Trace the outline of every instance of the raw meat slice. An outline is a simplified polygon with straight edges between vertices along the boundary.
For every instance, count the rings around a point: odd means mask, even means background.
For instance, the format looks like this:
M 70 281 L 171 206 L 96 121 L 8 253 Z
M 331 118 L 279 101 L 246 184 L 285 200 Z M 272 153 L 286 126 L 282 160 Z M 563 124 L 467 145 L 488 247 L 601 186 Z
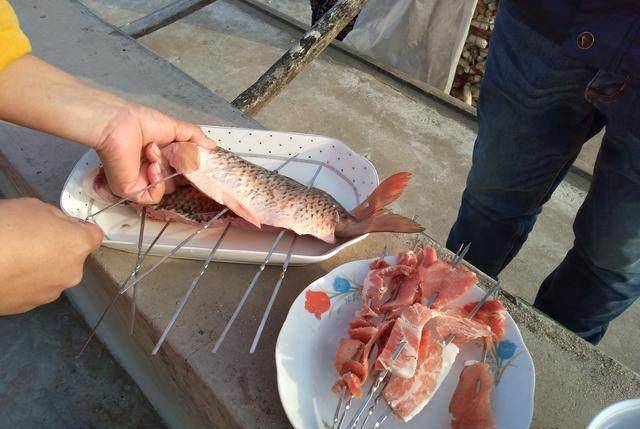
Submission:
M 373 337 L 377 334 L 378 328 L 374 326 L 362 326 L 364 327 L 350 328 L 349 331 L 349 337 L 358 340 L 364 343 L 366 343 Z
M 437 292 L 437 297 L 430 307 L 437 310 L 444 307 L 448 304 L 468 291 L 471 287 L 477 283 L 476 275 L 465 268 L 460 266 L 451 270 L 451 263 L 439 260 L 428 266 L 421 275 L 422 281 L 420 285 L 423 305 Z
M 487 300 L 480 308 L 473 318 L 473 319 L 485 324 L 490 327 L 492 334 L 492 339 L 495 344 L 499 343 L 505 337 L 505 328 L 504 324 L 506 311 L 503 304 L 497 300 Z M 472 302 L 465 305 L 464 309 L 467 313 L 471 312 L 478 302 Z
M 380 337 L 384 337 L 393 324 L 393 321 L 387 321 L 370 330 L 365 331 L 373 334 L 366 342 L 362 341 L 363 345 L 360 353 L 354 358 L 349 360 L 343 361 L 339 372 L 341 379 L 334 386 L 334 392 L 340 392 L 345 383 L 348 388 L 350 393 L 357 398 L 362 396 L 361 386 L 365 383 L 368 376 L 369 368 L 369 357 L 372 349 Z M 365 339 L 364 335 L 360 338 Z M 364 330 L 359 333 L 364 333 Z
M 404 278 L 398 287 L 398 291 L 395 299 L 388 301 L 381 306 L 381 311 L 385 313 L 407 306 L 412 305 L 415 301 L 416 295 L 419 290 L 419 285 L 420 281 L 418 271 L 416 271 L 408 277 Z
M 413 251 L 409 251 L 407 252 L 402 252 L 398 255 L 396 264 L 399 265 L 403 265 L 411 267 L 415 267 L 417 263 L 417 256 Z
M 451 429 L 496 429 L 491 407 L 491 400 L 494 384 L 494 378 L 487 363 L 471 361 L 466 364 L 460 376 L 459 382 L 453 395 L 449 406 L 449 410 L 452 415 Z
M 361 382 L 360 378 L 355 375 L 351 373 L 344 373 L 342 380 L 346 385 L 350 394 L 356 398 L 361 398 L 363 393 L 361 387 L 363 383 Z
M 374 270 L 369 272 L 363 283 L 362 294 L 363 304 L 370 306 L 376 313 L 380 308 L 384 294 L 388 291 L 388 279 L 401 275 L 408 276 L 413 272 L 412 268 L 400 265 L 383 268 Z
M 417 303 L 404 309 L 399 317 L 396 319 L 389 338 L 382 351 L 379 355 L 376 364 L 376 369 L 380 370 L 385 369 L 390 370 L 393 375 L 403 378 L 411 378 L 415 372 L 418 358 L 418 352 L 423 328 L 431 316 L 431 311 L 419 303 Z M 395 360 L 392 358 L 394 353 L 401 341 L 406 341 L 406 344 Z
M 390 312 L 402 307 L 413 304 L 417 297 L 426 269 L 431 265 L 437 261 L 437 254 L 433 248 L 428 248 L 419 251 L 415 259 L 416 270 L 408 277 L 407 277 L 400 283 L 397 295 L 395 299 L 384 304 L 380 309 L 384 312 Z
M 438 261 L 436 250 L 431 247 L 423 249 L 418 252 L 418 264 L 423 267 L 426 268 Z
M 379 314 L 372 309 L 366 304 L 363 304 L 363 305 L 359 311 L 354 315 L 358 318 L 369 319 L 375 318 L 379 316 Z
M 445 347 L 442 338 L 434 328 L 425 328 L 421 338 L 417 368 L 413 377 L 409 379 L 395 378 L 388 384 L 383 393 L 385 399 L 395 414 L 406 423 L 423 409 L 431 399 L 450 370 L 459 351 L 458 346 L 451 344 Z
M 341 339 L 338 347 L 336 351 L 334 362 L 334 366 L 339 374 L 342 373 L 343 366 L 347 361 L 356 359 L 361 352 L 364 346 L 364 343 L 358 340 L 354 339 Z
M 454 343 L 460 345 L 475 339 L 488 337 L 492 334 L 490 329 L 486 324 L 467 318 L 467 312 L 462 309 L 450 309 L 443 311 L 435 312 L 429 324 L 433 325 L 443 338 L 446 339 L 451 335 L 455 335 Z
M 370 264 L 370 270 L 385 268 L 390 266 L 390 264 L 383 259 L 377 258 Z

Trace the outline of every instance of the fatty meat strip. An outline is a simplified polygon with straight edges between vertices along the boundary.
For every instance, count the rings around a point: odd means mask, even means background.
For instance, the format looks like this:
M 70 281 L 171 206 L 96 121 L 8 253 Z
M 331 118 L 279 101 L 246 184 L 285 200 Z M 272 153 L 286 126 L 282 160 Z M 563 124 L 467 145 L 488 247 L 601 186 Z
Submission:
M 375 311 L 378 312 L 382 303 L 383 298 L 389 287 L 390 280 L 399 276 L 409 276 L 413 270 L 412 268 L 404 265 L 394 265 L 370 271 L 363 282 L 362 294 L 363 304 L 368 305 Z
M 497 300 L 489 300 L 484 303 L 473 317 L 473 319 L 486 325 L 489 327 L 492 333 L 492 340 L 494 344 L 498 344 L 505 336 L 505 324 L 506 311 L 503 304 Z M 468 314 L 476 306 L 477 302 L 472 302 L 465 305 L 463 308 Z
M 418 303 L 413 304 L 413 305 L 406 307 L 395 321 L 388 340 L 379 355 L 376 362 L 376 371 L 388 370 L 394 375 L 401 378 L 408 378 L 412 377 L 416 369 L 418 358 L 418 351 L 422 334 L 423 328 L 432 316 L 431 310 Z M 394 352 L 402 341 L 406 343 L 399 355 L 393 360 Z
M 474 273 L 461 266 L 455 268 L 447 261 L 438 260 L 424 269 L 421 275 L 420 287 L 423 303 L 427 302 L 434 294 L 437 298 L 432 302 L 431 308 L 438 310 L 443 308 L 450 303 L 467 292 L 473 286 L 477 283 L 477 278 Z
M 437 255 L 434 248 L 427 248 L 416 253 L 410 252 L 400 254 L 398 264 L 408 265 L 415 268 L 412 274 L 407 277 L 399 284 L 396 296 L 384 304 L 381 309 L 384 312 L 394 311 L 404 306 L 410 305 L 416 301 L 420 291 L 420 285 L 423 279 L 425 269 L 434 264 L 437 260 Z
M 455 311 L 433 311 L 424 305 L 424 291 L 435 292 L 444 297 L 433 303 L 443 306 L 466 292 L 476 281 L 475 275 L 462 267 L 452 269 L 450 263 L 438 260 L 435 248 L 426 248 L 413 252 L 404 252 L 397 256 L 397 265 L 390 265 L 381 258 L 374 260 L 363 283 L 362 305 L 349 324 L 349 339 L 341 340 L 335 357 L 335 367 L 341 379 L 333 386 L 336 394 L 346 387 L 351 395 L 357 398 L 362 396 L 362 387 L 369 375 L 369 362 L 376 361 L 374 372 L 389 370 L 393 376 L 403 379 L 414 379 L 419 364 L 422 335 L 429 322 L 441 339 L 454 332 L 460 335 L 457 344 L 491 334 L 489 329 L 478 322 L 466 320 L 466 313 L 459 309 Z M 400 343 L 406 343 L 395 360 L 390 358 Z M 433 324 L 433 318 L 440 319 L 438 324 Z M 451 346 L 448 350 L 449 355 L 453 355 Z M 374 355 L 379 350 L 378 357 Z
M 431 310 L 431 317 L 425 325 L 423 329 L 417 363 L 417 368 L 413 376 L 409 378 L 396 378 L 391 381 L 383 393 L 386 400 L 395 415 L 404 421 L 408 421 L 420 412 L 429 402 L 450 370 L 459 351 L 459 346 L 469 341 L 490 336 L 491 332 L 488 326 L 468 318 L 467 313 L 460 309 L 454 309 L 443 311 Z M 454 335 L 454 342 L 448 345 L 446 340 L 450 335 Z
M 434 312 L 434 316 L 430 323 L 434 325 L 442 337 L 446 339 L 453 335 L 455 344 L 460 345 L 476 339 L 488 338 L 491 334 L 491 329 L 485 324 L 467 317 L 468 313 L 462 309 L 453 308 L 438 312 Z
M 444 345 L 444 340 L 433 325 L 425 327 L 421 337 L 416 370 L 412 378 L 393 378 L 383 392 L 383 396 L 396 416 L 406 422 L 410 420 L 422 410 L 431 399 L 452 367 L 459 350 L 455 344 Z

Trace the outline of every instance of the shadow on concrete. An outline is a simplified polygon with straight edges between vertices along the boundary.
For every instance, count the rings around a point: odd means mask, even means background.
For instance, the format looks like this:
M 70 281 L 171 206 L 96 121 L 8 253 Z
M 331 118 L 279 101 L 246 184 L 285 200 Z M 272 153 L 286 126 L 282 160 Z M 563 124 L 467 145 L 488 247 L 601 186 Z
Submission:
M 79 359 L 74 358 L 90 330 L 66 298 L 62 297 L 55 302 L 21 315 L 0 317 L 0 429 L 29 428 L 164 428 L 164 425 L 138 387 L 98 340 L 94 339 L 83 355 Z

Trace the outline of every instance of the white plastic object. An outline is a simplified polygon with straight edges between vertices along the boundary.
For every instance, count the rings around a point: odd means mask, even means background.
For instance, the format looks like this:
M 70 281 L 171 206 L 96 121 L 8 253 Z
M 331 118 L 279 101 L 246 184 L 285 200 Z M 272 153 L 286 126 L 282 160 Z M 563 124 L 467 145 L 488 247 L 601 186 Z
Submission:
M 589 424 L 586 429 L 635 429 L 640 428 L 640 398 L 636 398 L 615 403 L 609 406 L 596 415 Z
M 298 155 L 279 172 L 302 183 L 308 183 L 320 164 L 324 166 L 316 180 L 315 187 L 326 191 L 348 210 L 352 209 L 372 192 L 379 183 L 379 178 L 374 166 L 364 157 L 356 153 L 340 141 L 329 137 L 286 132 L 222 127 L 202 126 L 204 132 L 221 147 L 232 151 L 252 162 L 273 170 L 297 153 Z M 259 264 L 263 261 L 277 234 L 273 232 L 258 232 L 241 230 L 232 227 L 225 238 L 215 257 L 214 261 Z M 95 151 L 90 151 L 78 161 L 67 180 L 61 194 L 60 206 L 67 215 L 82 218 L 101 209 L 105 204 L 97 203 L 83 192 L 82 181 L 85 175 L 99 165 L 99 159 Z M 133 209 L 125 206 L 117 206 L 97 216 L 93 219 L 105 232 L 104 246 L 136 253 L 139 227 L 139 218 Z M 333 244 L 328 244 L 309 236 L 302 236 L 297 240 L 291 259 L 290 265 L 303 265 L 320 262 L 333 256 L 347 247 L 363 239 L 365 235 Z M 178 252 L 175 257 L 204 260 L 221 233 L 222 227 L 205 231 Z M 165 255 L 195 228 L 181 224 L 172 224 L 149 254 L 159 256 Z M 286 234 L 277 247 L 271 260 L 270 264 L 283 264 L 293 236 L 291 232 Z M 145 228 L 144 244 L 148 246 L 165 222 L 148 221 Z
M 335 352 L 341 338 L 348 338 L 348 324 L 362 304 L 358 290 L 369 270 L 370 260 L 360 260 L 341 265 L 303 290 L 293 303 L 278 336 L 275 353 L 278 387 L 281 403 L 293 427 L 297 429 L 312 429 L 330 427 L 339 397 L 330 390 L 338 378 L 334 365 Z M 513 364 L 504 364 L 501 378 L 493 393 L 492 407 L 497 429 L 528 428 L 531 424 L 534 406 L 535 372 L 533 361 L 514 319 L 507 313 L 505 319 L 505 349 L 510 349 L 510 356 L 502 355 Z M 451 369 L 429 403 L 416 417 L 405 424 L 391 416 L 384 424 L 384 428 L 423 429 L 451 429 L 451 418 L 449 404 L 465 362 L 479 359 L 482 354 L 481 344 L 473 342 L 460 346 L 460 351 Z M 469 302 L 478 301 L 486 292 L 476 286 L 452 303 L 451 307 L 459 307 Z M 329 301 L 329 308 L 319 308 L 312 293 L 321 294 L 326 292 L 325 302 Z M 387 409 L 381 405 L 371 418 L 369 427 Z M 363 392 L 368 392 L 371 378 L 363 388 Z M 311 311 L 321 312 L 318 319 Z M 386 261 L 394 263 L 396 258 L 390 257 Z M 356 408 L 360 404 L 359 400 L 354 402 Z

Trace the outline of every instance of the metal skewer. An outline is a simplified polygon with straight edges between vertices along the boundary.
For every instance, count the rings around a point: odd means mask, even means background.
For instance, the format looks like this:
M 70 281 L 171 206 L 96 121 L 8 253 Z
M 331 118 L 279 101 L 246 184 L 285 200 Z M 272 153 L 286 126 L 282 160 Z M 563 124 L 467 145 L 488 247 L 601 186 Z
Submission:
M 380 392 L 376 397 L 373 404 L 369 409 L 362 424 L 360 429 L 363 429 L 368 419 L 374 414 L 375 410 L 381 401 L 384 390 L 391 380 L 390 376 L 386 381 Z M 428 308 L 430 308 L 437 298 L 439 293 L 438 291 L 435 291 L 424 305 Z M 388 415 L 391 411 L 390 409 L 387 412 Z M 389 416 L 387 415 L 384 419 L 385 419 Z M 373 425 L 377 428 L 378 426 Z
M 156 269 L 169 258 L 176 254 L 181 248 L 207 228 L 215 221 L 228 212 L 230 208 L 225 208 L 203 225 L 183 240 L 166 255 L 162 257 L 159 261 L 141 275 L 138 276 L 140 268 L 138 264 L 129 277 L 121 286 L 118 292 L 102 313 L 93 327 L 88 337 L 80 351 L 76 357 L 79 357 L 84 351 L 90 342 L 104 318 L 120 296 L 127 292 L 132 287 L 134 287 L 144 279 L 149 274 Z M 114 207 L 128 200 L 130 198 L 123 198 L 89 215 L 84 220 L 86 221 L 109 209 Z M 136 195 L 180 174 L 176 172 L 135 192 L 131 195 Z M 168 221 L 161 230 L 149 246 L 142 259 L 143 260 L 167 228 L 172 221 Z M 277 172 L 299 155 L 296 153 L 273 171 Z M 132 318 L 134 315 L 134 309 L 132 309 Z
M 141 264 L 167 228 L 172 221 L 168 221 L 156 236 L 147 249 L 128 277 L 121 285 L 119 290 L 122 291 L 137 275 Z M 76 357 L 77 358 L 81 356 L 90 342 L 104 318 L 110 309 L 115 303 L 117 299 L 122 293 L 118 293 L 112 300 L 96 322 L 89 335 Z
M 484 363 L 486 360 L 488 351 L 486 341 L 483 346 L 481 358 L 481 361 L 479 362 Z M 476 394 L 479 393 L 481 385 L 480 380 L 479 378 L 476 382 L 476 384 L 475 391 L 476 389 Z
M 275 286 L 261 320 L 250 349 L 250 354 L 254 353 L 262 334 L 265 325 L 277 294 L 284 280 L 296 241 L 299 235 L 295 234 L 293 238 L 286 256 L 280 276 Z
M 165 181 L 175 177 L 181 174 L 181 173 L 176 172 L 157 181 L 152 183 L 145 187 L 132 193 L 131 196 L 137 195 Z M 94 217 L 107 210 L 125 202 L 131 199 L 129 197 L 125 197 L 115 202 L 110 204 L 94 213 L 88 215 L 85 219 L 86 221 Z
M 359 420 L 373 396 L 379 389 L 381 384 L 390 372 L 390 369 L 385 369 L 379 374 L 373 383 L 365 399 L 350 422 L 347 427 L 351 429 L 355 428 Z M 407 343 L 407 340 L 402 340 L 397 347 L 392 355 L 392 361 L 395 361 Z
M 146 258 L 152 249 L 172 222 L 173 221 L 169 220 L 165 224 L 149 245 L 143 255 L 139 262 L 130 276 L 129 281 L 136 278 L 141 268 L 142 263 Z M 131 324 L 130 333 L 133 334 L 134 327 L 135 313 L 135 308 L 132 303 L 131 318 Z M 136 289 L 134 286 L 134 300 L 135 302 L 135 293 Z
M 79 357 L 95 334 L 98 327 L 106 315 L 121 295 L 125 293 L 132 287 L 133 287 L 139 283 L 148 275 L 156 269 L 169 258 L 177 253 L 180 248 L 181 248 L 203 231 L 207 229 L 213 222 L 230 210 L 226 208 L 214 217 L 187 237 L 181 242 L 170 252 L 161 258 L 157 263 L 140 275 L 136 277 L 133 282 L 125 282 L 119 291 L 114 297 L 103 312 L 94 326 L 89 336 L 81 350 L 77 357 Z
M 133 277 L 136 277 L 139 272 L 141 266 L 142 260 L 142 245 L 143 241 L 146 218 L 147 207 L 143 206 L 141 213 L 140 220 L 140 225 L 138 241 L 137 248 L 137 253 L 136 262 L 134 268 L 132 272 Z M 132 291 L 132 295 L 130 311 L 130 335 L 132 335 L 134 331 L 135 319 L 136 307 L 137 289 L 135 286 Z
M 392 377 L 387 377 L 373 403 L 367 412 L 360 428 L 360 429 L 364 429 L 365 426 L 370 417 L 374 414 L 375 410 L 381 401 L 383 397 L 383 393 L 390 381 Z
M 219 219 L 229 211 L 229 208 L 225 208 L 199 228 L 184 239 L 167 254 L 162 257 L 159 261 L 150 268 L 144 272 L 131 283 L 124 288 L 120 293 L 121 294 L 125 293 L 126 291 L 140 282 L 147 276 L 161 265 L 168 259 L 173 256 L 185 245 L 198 235 L 210 227 L 215 221 Z
M 212 350 L 212 353 L 216 353 L 226 337 L 229 331 L 243 307 L 247 299 L 270 260 L 278 244 L 282 239 L 287 231 L 282 229 L 276 237 L 262 264 L 260 266 L 249 285 L 231 317 L 225 326 L 221 335 L 216 342 Z M 307 188 L 308 189 L 312 188 L 319 174 L 322 169 L 323 165 L 320 165 L 316 171 Z M 290 259 L 291 252 L 290 251 L 286 261 L 287 266 Z M 291 250 L 294 243 L 292 242 Z
M 332 425 L 332 429 L 340 429 L 343 421 L 346 414 L 350 409 L 351 402 L 354 396 L 350 396 L 345 406 L 344 412 L 340 413 L 341 409 L 342 403 L 346 394 L 346 384 L 341 390 L 338 403 L 335 411 L 333 420 Z M 387 246 L 385 245 L 383 249 L 379 255 L 375 260 L 383 260 L 387 255 Z M 370 301 L 368 305 L 370 306 Z
M 462 243 L 461 245 L 453 260 L 452 261 L 451 270 L 455 269 L 461 264 L 469 250 L 471 245 L 471 241 L 464 247 L 464 249 Z
M 500 289 L 500 281 L 497 281 L 495 285 L 490 288 L 481 299 L 468 314 L 467 317 L 469 319 L 473 318 L 475 315 L 489 298 Z M 452 343 L 455 338 L 455 334 L 450 334 L 445 341 L 445 347 Z
M 482 298 L 467 315 L 469 319 L 473 318 L 475 315 L 490 297 L 499 290 L 500 282 L 498 281 L 493 287 L 488 290 Z M 392 413 L 392 409 L 389 407 L 387 411 L 375 422 L 372 428 L 379 429 Z M 428 308 L 437 298 L 439 292 L 434 292 L 427 303 Z M 455 335 L 451 333 L 445 341 L 444 346 L 448 346 L 455 339 Z M 372 415 L 376 404 L 374 400 L 374 404 L 369 411 Z M 486 345 L 483 354 L 483 362 L 486 357 Z M 382 390 L 376 399 L 380 403 L 379 399 L 382 394 Z M 478 384 L 475 389 L 479 389 Z M 363 425 L 361 429 L 365 426 Z
M 192 281 L 188 289 L 182 298 L 179 304 L 166 327 L 165 328 L 160 338 L 154 347 L 151 354 L 155 356 L 183 310 L 190 296 L 200 281 L 213 258 L 219 248 L 229 229 L 231 222 L 228 222 L 219 238 L 210 252 L 199 273 Z

